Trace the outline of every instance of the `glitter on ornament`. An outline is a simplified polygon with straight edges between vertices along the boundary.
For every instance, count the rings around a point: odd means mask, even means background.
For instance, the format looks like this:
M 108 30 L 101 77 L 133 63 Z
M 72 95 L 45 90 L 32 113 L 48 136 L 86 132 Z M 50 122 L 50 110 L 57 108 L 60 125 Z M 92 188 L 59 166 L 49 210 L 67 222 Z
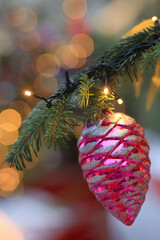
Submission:
M 108 119 L 103 119 L 97 124 L 92 124 L 84 127 L 78 142 L 79 154 L 79 162 L 83 171 L 84 177 L 87 181 L 90 189 L 95 195 L 98 201 L 117 218 L 125 224 L 130 225 L 133 223 L 138 214 L 145 199 L 145 195 L 148 189 L 148 184 L 150 180 L 150 160 L 148 156 L 149 152 L 149 147 L 147 142 L 144 137 L 144 130 L 136 123 L 134 119 L 122 113 L 114 113 L 108 115 Z

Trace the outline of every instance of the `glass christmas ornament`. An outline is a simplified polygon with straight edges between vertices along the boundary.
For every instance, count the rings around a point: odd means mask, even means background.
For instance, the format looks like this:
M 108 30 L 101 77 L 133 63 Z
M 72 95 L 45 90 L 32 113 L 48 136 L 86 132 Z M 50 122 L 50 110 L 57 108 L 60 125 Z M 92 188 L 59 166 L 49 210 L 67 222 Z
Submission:
M 83 171 L 84 177 L 88 184 L 90 189 L 95 195 L 98 201 L 117 218 L 125 224 L 127 225 L 131 225 L 137 216 L 144 201 L 150 179 L 150 160 L 148 156 L 149 152 L 149 146 L 144 137 L 144 132 L 140 125 L 138 125 L 134 119 L 122 113 L 114 113 L 108 115 L 108 118 L 102 120 L 97 124 L 94 123 L 84 127 L 78 142 L 79 154 L 79 163 Z

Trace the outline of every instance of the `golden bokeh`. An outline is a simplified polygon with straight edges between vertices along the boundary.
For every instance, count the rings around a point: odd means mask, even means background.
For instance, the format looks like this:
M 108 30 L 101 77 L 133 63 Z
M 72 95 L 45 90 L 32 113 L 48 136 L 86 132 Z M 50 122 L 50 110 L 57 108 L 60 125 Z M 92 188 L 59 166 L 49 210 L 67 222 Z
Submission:
M 87 5 L 86 0 L 64 0 L 62 7 L 63 9 L 64 14 L 68 17 L 73 20 L 79 20 L 81 19 L 86 15 L 87 11 Z
M 0 128 L 1 128 L 6 131 L 11 132 L 16 130 L 20 127 L 21 123 L 21 116 L 16 110 L 12 109 L 8 109 L 3 111 L 0 113 Z
M 79 34 L 74 35 L 70 42 L 74 47 L 74 44 L 79 45 L 83 50 L 79 56 L 79 57 L 83 58 L 81 57 L 87 57 L 91 55 L 93 53 L 94 49 L 94 43 L 92 38 L 87 34 L 83 33 L 79 33 Z
M 16 9 L 12 12 L 12 22 L 11 20 L 10 24 L 15 27 L 19 27 L 23 25 L 27 20 L 27 12 L 25 7 L 20 7 Z
M 77 66 L 76 64 L 75 68 L 81 68 L 86 62 L 87 61 L 86 58 L 79 58 L 78 61 Z
M 25 102 L 21 100 L 18 100 L 13 102 L 8 106 L 11 108 L 12 108 L 20 113 L 22 120 L 24 120 L 29 114 L 31 110 L 31 107 Z
M 65 68 L 65 64 L 64 66 L 62 55 L 63 57 L 63 52 L 65 48 L 67 45 L 63 44 L 58 47 L 57 48 L 55 52 L 56 57 L 59 59 L 61 67 L 64 68 Z
M 73 45 L 66 45 L 64 49 L 63 50 L 62 55 L 62 59 L 63 63 L 66 67 L 67 68 L 72 68 L 76 67 L 76 66 L 78 63 L 78 53 L 74 47 L 71 46 Z
M 5 22 L 10 25 L 16 27 L 22 24 L 26 21 L 26 14 L 22 15 L 22 11 L 19 12 L 19 9 L 22 9 L 23 7 L 24 6 L 16 2 L 11 2 L 13 3 L 8 3 L 4 8 L 3 13 L 3 17 Z M 19 18 L 18 16 L 19 14 Z
M 2 132 L 2 137 L 0 139 L 0 143 L 4 145 L 12 145 L 17 139 L 19 135 L 18 132 L 18 130 L 9 132 L 10 131 L 5 131 L 5 130 L 1 128 Z
M 60 67 L 60 63 L 58 58 L 54 55 L 50 53 L 44 53 L 46 54 L 41 54 L 37 59 L 35 65 L 37 72 L 43 76 L 47 78 L 50 78 L 54 76 L 59 73 Z
M 4 145 L 0 144 L 0 164 L 3 163 L 8 152 L 8 147 Z
M 3 129 L 0 128 L 0 140 L 2 138 L 3 134 Z
M 35 12 L 30 8 L 24 7 L 25 6 L 18 4 L 20 3 L 8 3 L 4 9 L 3 14 L 4 19 L 6 23 L 16 28 L 20 31 L 26 33 L 33 31 L 36 28 L 37 24 L 37 16 Z
M 0 171 L 0 189 L 3 191 L 14 191 L 18 185 L 20 181 L 19 176 L 19 175 L 15 169 L 7 167 L 8 168 L 2 168 Z
M 46 97 L 52 94 L 57 91 L 58 87 L 58 83 L 56 78 L 55 77 L 51 78 L 46 78 L 40 75 L 41 76 L 37 76 L 33 83 L 33 87 L 35 92 L 45 97 Z
M 74 68 L 75 68 L 75 67 L 78 63 L 78 53 L 75 48 L 70 45 L 65 44 L 67 45 L 62 45 L 57 48 L 55 52 L 55 54 L 59 60 L 61 64 L 61 67 L 65 69 Z
M 21 22 L 21 24 L 17 26 L 16 26 L 19 31 L 26 33 L 33 31 L 36 28 L 37 24 L 37 16 L 35 12 L 30 8 L 26 8 L 22 7 L 23 8 L 17 9 L 18 13 L 19 14 L 15 13 L 16 22 Z
M 74 48 L 75 50 L 71 52 L 79 58 L 86 58 L 87 56 L 86 55 L 86 51 L 83 46 L 82 46 L 78 44 L 71 44 L 73 50 Z

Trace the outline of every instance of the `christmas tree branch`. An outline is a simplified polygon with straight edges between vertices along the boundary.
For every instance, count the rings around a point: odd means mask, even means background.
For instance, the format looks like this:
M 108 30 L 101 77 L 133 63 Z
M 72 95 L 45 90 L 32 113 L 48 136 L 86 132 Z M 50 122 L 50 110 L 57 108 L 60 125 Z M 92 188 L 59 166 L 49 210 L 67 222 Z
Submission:
M 141 69 L 142 73 L 145 70 L 146 64 L 151 63 L 151 59 L 155 60 L 159 58 L 160 42 L 159 43 L 160 31 L 159 27 L 158 25 L 121 40 L 120 43 L 105 52 L 104 55 L 99 58 L 96 63 L 83 71 L 77 74 L 72 82 L 70 79 L 66 71 L 66 83 L 55 93 L 49 97 L 45 98 L 38 96 L 38 98 L 42 98 L 47 104 L 47 108 L 44 102 L 39 103 L 37 107 L 33 109 L 30 115 L 24 122 L 20 130 L 20 136 L 11 149 L 6 159 L 6 160 L 10 166 L 16 166 L 18 170 L 25 167 L 24 158 L 28 161 L 32 161 L 30 146 L 36 155 L 41 145 L 41 135 L 45 135 L 45 142 L 48 147 L 56 147 L 62 144 L 65 144 L 69 135 L 73 134 L 73 129 L 76 124 L 75 120 L 72 116 L 72 110 L 75 106 L 76 103 L 82 110 L 83 115 L 81 119 L 86 123 L 91 120 L 95 121 L 102 117 L 104 109 L 108 109 L 111 111 L 113 108 L 113 102 L 115 98 L 117 101 L 117 96 L 113 89 L 118 78 L 125 74 L 127 74 L 131 80 L 132 78 L 132 74 L 137 75 L 136 71 Z M 109 95 L 104 94 L 103 89 L 106 84 L 106 78 L 109 91 Z
M 47 100 L 50 104 L 52 100 L 57 98 L 61 99 L 63 95 L 74 92 L 80 83 L 83 76 L 87 75 L 89 79 L 93 78 L 96 82 L 98 78 L 103 81 L 105 75 L 107 77 L 109 85 L 114 85 L 116 79 L 123 74 L 128 74 L 130 70 L 141 69 L 143 71 L 146 65 L 142 62 L 142 56 L 143 58 L 148 51 L 153 57 L 152 51 L 156 52 L 155 58 L 159 57 L 159 48 L 160 29 L 154 26 L 130 37 L 122 39 L 119 44 L 106 51 L 103 56 L 97 59 L 97 63 L 93 65 L 81 72 L 77 74 L 77 75 L 73 80 L 73 82 L 67 81 L 65 86 L 59 91 L 47 98 Z
M 28 162 L 32 162 L 32 156 L 33 152 L 37 157 L 39 151 L 42 144 L 41 138 L 45 131 L 45 122 L 49 115 L 49 110 L 44 102 L 40 102 L 31 112 L 29 116 L 27 118 L 23 123 L 19 131 L 19 133 L 20 137 L 18 139 L 13 145 L 9 153 L 6 158 L 6 162 L 7 161 L 9 166 L 13 167 L 15 166 L 18 170 L 22 170 L 25 166 L 25 161 L 23 160 L 27 160 Z M 32 152 L 31 154 L 31 150 L 32 148 Z
M 45 142 L 48 147 L 49 148 L 53 146 L 54 148 L 55 149 L 59 147 L 61 146 L 59 145 L 66 145 L 66 140 L 69 140 L 69 136 L 72 135 L 74 135 L 74 127 L 77 126 L 76 120 L 72 117 L 73 111 L 70 110 L 74 108 L 74 105 L 70 103 L 69 98 L 67 98 L 63 97 L 62 100 L 57 100 L 54 104 L 50 110 L 49 115 L 46 122 L 45 141 Z

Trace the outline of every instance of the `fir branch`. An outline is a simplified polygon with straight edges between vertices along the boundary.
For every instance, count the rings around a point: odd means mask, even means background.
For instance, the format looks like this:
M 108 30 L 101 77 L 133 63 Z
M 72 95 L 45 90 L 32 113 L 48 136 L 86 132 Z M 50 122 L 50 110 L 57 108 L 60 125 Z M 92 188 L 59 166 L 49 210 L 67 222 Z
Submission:
M 51 101 L 57 98 L 61 99 L 64 95 L 72 93 L 76 90 L 84 76 L 87 75 L 89 80 L 90 79 L 94 78 L 94 81 L 100 80 L 103 81 L 104 75 L 104 71 L 107 76 L 109 86 L 110 85 L 114 85 L 116 78 L 123 74 L 127 74 L 133 68 L 138 70 L 137 64 L 139 60 L 143 57 L 146 50 L 151 51 L 157 43 L 159 46 L 160 30 L 156 26 L 146 29 L 139 33 L 129 37 L 123 39 L 115 46 L 105 52 L 103 56 L 98 59 L 96 64 L 93 65 L 81 72 L 77 74 L 73 80 L 73 82 L 68 85 L 66 85 L 59 90 L 48 98 L 48 101 Z M 158 57 L 159 55 L 158 51 L 157 53 Z
M 93 78 L 89 79 L 87 75 L 84 75 L 82 79 L 81 79 L 76 91 L 75 90 L 74 94 L 76 98 L 76 101 L 78 105 L 80 108 L 87 107 L 89 103 L 89 100 L 90 96 L 93 96 L 93 93 L 90 92 L 91 89 L 95 83 L 93 80 Z
M 32 150 L 37 154 L 41 145 L 41 132 L 45 133 L 45 140 L 48 147 L 54 146 L 55 148 L 62 144 L 66 144 L 66 141 L 73 132 L 73 128 L 76 124 L 75 120 L 72 116 L 73 105 L 71 103 L 71 96 L 74 92 L 78 91 L 79 106 L 84 109 L 84 114 L 83 118 L 84 122 L 95 121 L 101 118 L 104 109 L 112 110 L 113 99 L 110 99 L 106 96 L 101 97 L 101 90 L 97 88 L 97 93 L 94 87 L 98 85 L 102 85 L 104 80 L 104 76 L 107 76 L 107 82 L 109 87 L 113 87 L 117 78 L 123 74 L 128 74 L 134 69 L 138 69 L 137 64 L 140 64 L 144 68 L 147 62 L 153 57 L 159 58 L 160 54 L 160 41 L 159 43 L 160 33 L 159 29 L 155 26 L 132 36 L 121 40 L 119 44 L 105 52 L 104 55 L 99 58 L 95 64 L 76 75 L 72 82 L 68 80 L 65 85 L 60 88 L 57 92 L 49 97 L 44 99 L 47 103 L 47 105 L 50 109 L 46 108 L 45 103 L 40 103 L 31 113 L 22 126 L 19 139 L 15 142 L 6 159 L 10 166 L 16 166 L 18 170 L 25 167 L 24 158 L 28 161 L 32 161 L 31 150 Z M 144 62 L 142 62 L 142 58 L 146 58 Z
M 47 120 L 49 114 L 49 110 L 44 102 L 40 102 L 31 112 L 30 114 L 23 123 L 19 131 L 19 133 L 20 137 L 18 139 L 13 145 L 10 151 L 7 156 L 5 161 L 8 162 L 8 165 L 13 167 L 15 166 L 18 170 L 22 170 L 25 166 L 25 160 L 29 162 L 32 162 L 32 157 L 31 150 L 33 151 L 36 156 L 37 156 L 39 151 L 42 144 L 41 138 L 45 130 L 45 126 L 46 118 Z
M 54 149 L 61 147 L 59 146 L 61 145 L 65 145 L 66 147 L 66 140 L 69 140 L 70 135 L 74 135 L 74 127 L 77 126 L 76 120 L 72 117 L 73 111 L 70 109 L 73 109 L 74 105 L 70 103 L 69 98 L 65 98 L 65 96 L 63 99 L 59 100 L 56 101 L 50 110 L 49 116 L 46 122 L 45 142 L 48 148 L 51 148 L 53 145 Z
M 115 100 L 115 96 L 112 93 L 108 94 L 104 94 L 103 88 L 101 87 L 97 88 L 94 95 L 90 101 L 88 105 L 84 110 L 83 116 L 79 119 L 85 123 L 83 124 L 87 124 L 91 123 L 96 122 L 102 118 L 107 118 L 106 113 L 105 115 L 106 110 L 109 110 L 111 113 L 114 109 L 114 106 L 113 101 Z
M 157 42 L 157 44 L 153 46 L 149 49 L 148 49 L 145 51 L 144 52 L 142 55 L 142 56 L 139 60 L 138 64 L 137 64 L 139 67 L 138 71 L 139 70 L 140 70 L 144 71 L 148 65 L 149 64 L 150 64 L 154 67 L 152 68 L 155 68 L 157 59 L 159 59 L 160 57 L 160 42 Z

